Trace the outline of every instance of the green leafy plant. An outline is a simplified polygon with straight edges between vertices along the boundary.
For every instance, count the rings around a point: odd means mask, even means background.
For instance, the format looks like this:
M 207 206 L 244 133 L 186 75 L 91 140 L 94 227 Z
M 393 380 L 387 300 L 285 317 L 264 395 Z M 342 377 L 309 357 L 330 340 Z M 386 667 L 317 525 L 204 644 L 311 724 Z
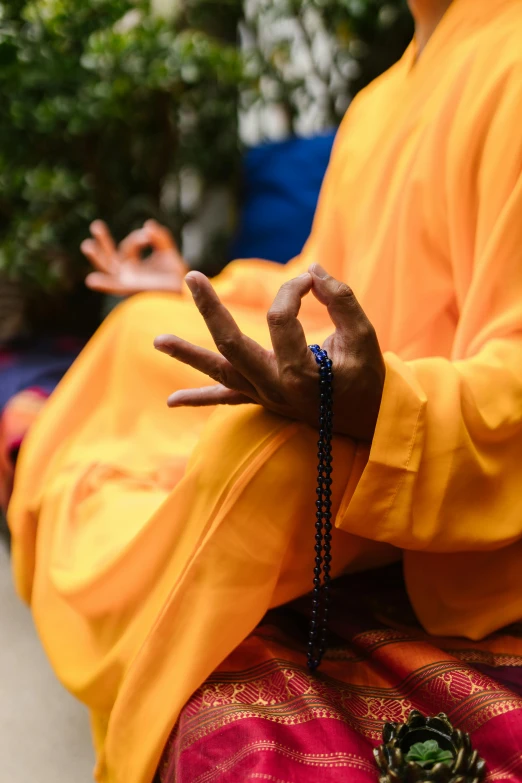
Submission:
M 312 127 L 316 130 L 336 126 L 341 120 L 352 97 L 399 58 L 412 37 L 413 25 L 406 0 L 255 0 L 246 4 L 245 20 L 242 24 L 249 67 L 258 77 L 252 99 L 264 105 L 270 103 L 282 107 L 286 115 L 288 132 L 298 132 L 307 111 L 313 115 Z
M 169 226 L 179 243 L 200 224 L 212 193 L 235 194 L 241 158 L 237 108 L 277 105 L 289 116 L 287 134 L 300 132 L 299 117 L 308 107 L 319 107 L 313 131 L 337 125 L 352 95 L 400 55 L 412 30 L 404 0 L 236 0 L 163 0 L 171 11 L 165 19 L 153 12 L 158 0 L 0 0 L 0 280 L 10 278 L 36 304 L 51 302 L 44 314 L 56 309 L 56 293 L 76 308 L 86 263 L 78 249 L 94 217 L 105 219 L 118 240 L 150 216 Z M 216 272 L 226 260 L 225 251 L 233 226 L 226 218 L 212 224 L 196 261 Z M 325 64 L 316 50 L 321 38 L 331 58 Z M 242 32 L 242 46 L 238 46 L 238 27 Z
M 446 751 L 440 748 L 437 740 L 429 740 L 425 742 L 420 742 L 413 745 L 406 756 L 408 762 L 414 762 L 425 769 L 430 769 L 437 764 L 441 763 L 450 764 L 454 761 L 453 755 L 450 751 Z
M 238 87 L 243 79 L 242 58 L 234 39 L 241 6 L 239 0 L 223 0 L 217 16 L 214 2 L 186 2 L 170 21 L 154 16 L 146 0 L 19 0 L 0 5 L 0 269 L 25 282 L 46 288 L 83 276 L 84 264 L 78 249 L 92 218 L 106 218 L 117 235 L 124 235 L 144 218 L 153 216 L 169 226 L 179 239 L 184 226 L 194 218 L 202 200 L 193 197 L 188 204 L 182 200 L 181 178 L 191 175 L 206 189 L 228 183 L 236 176 L 240 155 L 237 133 Z

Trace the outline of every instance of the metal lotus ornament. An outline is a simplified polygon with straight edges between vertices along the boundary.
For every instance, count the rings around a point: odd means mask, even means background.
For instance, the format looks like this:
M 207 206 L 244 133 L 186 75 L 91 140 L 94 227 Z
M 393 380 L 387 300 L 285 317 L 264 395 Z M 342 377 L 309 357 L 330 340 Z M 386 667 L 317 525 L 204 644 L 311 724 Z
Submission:
M 406 724 L 386 723 L 383 732 L 383 744 L 373 752 L 380 771 L 379 783 L 479 783 L 485 779 L 486 769 L 485 763 L 472 748 L 469 735 L 453 727 L 446 715 L 442 713 L 435 717 L 424 717 L 419 711 L 412 711 Z

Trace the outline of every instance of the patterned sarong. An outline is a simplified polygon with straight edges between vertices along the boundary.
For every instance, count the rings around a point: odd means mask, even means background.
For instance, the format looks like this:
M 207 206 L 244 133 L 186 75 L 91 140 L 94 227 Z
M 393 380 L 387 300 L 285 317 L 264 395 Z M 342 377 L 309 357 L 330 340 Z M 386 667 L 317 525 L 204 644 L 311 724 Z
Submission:
M 157 783 L 202 783 L 260 781 L 271 783 L 338 783 L 375 783 L 378 777 L 371 750 L 381 739 L 383 721 L 404 721 L 413 707 L 429 715 L 445 711 L 456 726 L 472 733 L 473 744 L 488 763 L 488 782 L 522 783 L 522 626 L 512 627 L 482 642 L 428 637 L 417 624 L 406 597 L 399 567 L 344 578 L 336 583 L 331 645 L 319 675 L 311 676 L 306 669 L 304 654 L 310 601 L 306 598 L 271 613 L 190 699 L 168 741 L 157 775 Z M 0 506 L 5 505 L 10 491 L 16 454 L 22 440 L 51 391 L 78 351 L 78 345 L 60 342 L 30 352 L 13 350 L 0 352 Z
M 187 703 L 166 747 L 157 775 L 159 783 L 203 783 L 261 781 L 272 783 L 341 783 L 376 783 L 378 777 L 371 750 L 381 741 L 383 721 L 404 721 L 414 707 L 426 714 L 447 713 L 455 726 L 471 732 L 473 744 L 488 763 L 488 781 L 522 782 L 522 626 L 513 627 L 482 642 L 428 637 L 417 624 L 404 591 L 400 568 L 346 577 L 336 585 L 331 647 L 318 676 L 311 676 L 305 666 L 305 653 L 309 598 L 270 613 L 256 631 L 229 657 Z

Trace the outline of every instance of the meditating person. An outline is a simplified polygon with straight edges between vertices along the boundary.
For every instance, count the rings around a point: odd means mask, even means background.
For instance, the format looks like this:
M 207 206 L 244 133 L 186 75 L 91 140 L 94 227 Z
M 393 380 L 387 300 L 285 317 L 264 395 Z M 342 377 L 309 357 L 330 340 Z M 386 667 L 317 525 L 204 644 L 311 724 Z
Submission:
M 22 448 L 9 515 L 17 590 L 30 605 L 41 640 L 59 679 L 90 708 L 97 758 L 96 779 L 104 783 L 151 783 L 166 742 L 186 701 L 257 625 L 268 610 L 310 592 L 312 586 L 318 406 L 317 367 L 307 344 L 325 345 L 334 367 L 333 577 L 402 560 L 407 590 L 417 616 L 428 633 L 477 640 L 522 618 L 522 49 L 522 0 L 410 0 L 416 23 L 416 38 L 400 62 L 355 98 L 339 131 L 310 238 L 301 256 L 285 268 L 256 260 L 234 262 L 211 284 L 201 273 L 191 272 L 182 284 L 183 263 L 165 246 L 167 269 L 163 284 L 152 274 L 151 292 L 133 297 L 116 309 L 94 336 L 46 406 Z M 85 250 L 104 267 L 89 283 L 118 290 L 118 279 L 146 274 L 136 258 L 119 259 L 100 224 Z M 216 767 L 190 781 L 246 779 Z M 370 764 L 362 764 L 353 781 L 376 779 Z M 306 633 L 297 651 L 306 659 Z

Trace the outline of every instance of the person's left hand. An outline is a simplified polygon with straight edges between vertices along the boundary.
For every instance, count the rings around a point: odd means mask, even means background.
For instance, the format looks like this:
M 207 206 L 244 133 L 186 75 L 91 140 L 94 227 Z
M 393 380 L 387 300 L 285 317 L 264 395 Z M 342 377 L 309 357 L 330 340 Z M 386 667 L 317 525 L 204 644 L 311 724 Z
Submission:
M 214 340 L 219 354 L 191 344 L 173 335 L 164 335 L 155 339 L 155 348 L 207 375 L 218 385 L 176 391 L 167 401 L 171 407 L 256 403 L 277 414 L 318 426 L 319 376 L 316 361 L 308 347 L 304 332 L 298 318 L 302 298 L 311 291 L 327 308 L 336 329 L 323 345 L 333 363 L 334 381 L 334 431 L 357 440 L 372 441 L 384 387 L 385 367 L 375 332 L 349 287 L 328 276 L 317 263 L 306 273 L 282 286 L 268 314 L 268 324 L 274 351 L 268 351 L 242 333 L 229 312 L 221 302 L 207 278 L 201 273 L 191 272 L 185 279 Z
M 85 282 L 88 287 L 94 290 L 117 296 L 128 296 L 146 291 L 179 293 L 182 288 L 183 279 L 188 269 L 168 229 L 153 220 L 148 220 L 141 229 L 132 231 L 117 247 L 106 224 L 99 219 L 91 224 L 91 237 L 81 243 L 81 250 L 90 261 L 96 270 L 88 275 Z M 146 259 L 142 259 L 142 252 L 147 249 L 152 251 Z

